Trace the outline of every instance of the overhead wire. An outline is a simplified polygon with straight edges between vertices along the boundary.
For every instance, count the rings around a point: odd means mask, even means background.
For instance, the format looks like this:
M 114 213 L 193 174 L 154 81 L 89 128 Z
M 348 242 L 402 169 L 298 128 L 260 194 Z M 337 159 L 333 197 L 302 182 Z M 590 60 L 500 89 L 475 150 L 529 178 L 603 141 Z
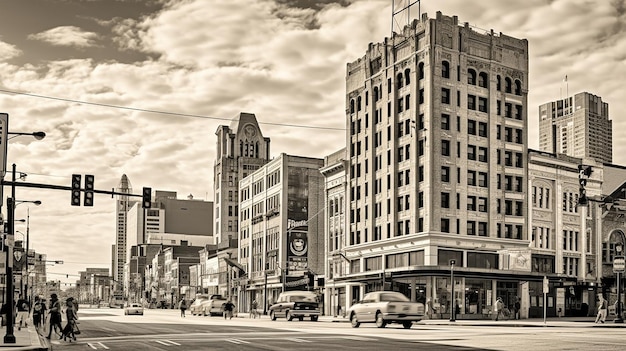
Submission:
M 21 95 L 38 98 L 52 100 L 88 105 L 112 108 L 138 112 L 142 112 L 166 115 L 182 117 L 198 118 L 225 121 L 232 121 L 234 118 L 217 117 L 201 115 L 149 109 L 126 106 L 101 103 L 51 96 L 10 90 L 4 89 L 0 89 L 0 92 L 10 94 Z M 317 126 L 269 122 L 258 122 L 259 124 L 286 127 L 310 129 L 326 130 L 345 131 L 345 128 Z

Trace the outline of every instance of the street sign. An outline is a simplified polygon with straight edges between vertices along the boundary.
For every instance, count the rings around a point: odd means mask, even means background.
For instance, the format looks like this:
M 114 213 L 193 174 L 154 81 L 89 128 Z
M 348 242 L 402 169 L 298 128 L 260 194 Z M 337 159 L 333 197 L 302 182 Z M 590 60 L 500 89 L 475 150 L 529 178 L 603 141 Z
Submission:
M 613 261 L 613 269 L 614 273 L 624 273 L 626 269 L 626 261 L 624 256 L 616 256 Z

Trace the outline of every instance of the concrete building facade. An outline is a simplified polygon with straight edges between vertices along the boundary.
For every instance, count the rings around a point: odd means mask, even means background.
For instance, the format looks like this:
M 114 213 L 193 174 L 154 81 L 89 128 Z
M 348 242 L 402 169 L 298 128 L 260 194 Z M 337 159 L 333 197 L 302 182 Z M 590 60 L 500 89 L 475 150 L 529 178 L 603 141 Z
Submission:
M 431 300 L 442 317 L 448 314 L 454 301 L 460 304 L 462 314 L 482 314 L 490 311 L 498 296 L 513 298 L 521 293 L 519 281 L 535 278 L 525 272 L 501 270 L 509 265 L 506 250 L 528 249 L 527 200 L 527 134 L 528 41 L 474 28 L 467 23 L 460 25 L 456 16 L 450 17 L 437 12 L 436 18 L 429 18 L 426 14 L 383 42 L 370 44 L 364 56 L 346 66 L 346 136 L 348 155 L 346 210 L 350 213 L 342 257 L 346 259 L 345 271 L 335 273 L 333 295 L 345 291 L 341 306 L 348 306 L 368 291 L 384 289 L 398 290 L 417 301 Z M 455 282 L 450 281 L 451 262 L 455 264 Z M 474 292 L 466 297 L 465 291 Z
M 240 113 L 229 126 L 219 126 L 216 132 L 217 138 L 217 147 L 216 152 L 217 156 L 214 167 L 214 222 L 215 244 L 238 237 L 238 187 L 239 181 L 269 161 L 270 157 L 270 139 L 264 137 L 254 114 L 246 113 Z
M 539 106 L 539 146 L 540 150 L 552 153 L 561 153 L 580 158 L 592 158 L 604 163 L 612 163 L 612 122 L 609 118 L 609 108 L 608 103 L 602 101 L 601 97 L 586 92 L 582 92 L 571 96 L 543 104 Z

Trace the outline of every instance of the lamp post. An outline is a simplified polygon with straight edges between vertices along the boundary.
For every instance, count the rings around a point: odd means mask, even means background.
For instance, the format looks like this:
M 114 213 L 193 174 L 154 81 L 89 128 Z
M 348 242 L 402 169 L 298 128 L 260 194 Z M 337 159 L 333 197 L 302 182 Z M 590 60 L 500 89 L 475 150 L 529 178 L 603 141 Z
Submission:
M 24 296 L 28 301 L 30 306 L 32 300 L 28 294 L 29 282 L 29 278 L 30 274 L 28 268 L 29 270 L 29 229 L 30 207 L 27 207 L 26 232 L 26 255 L 25 259 L 26 271 L 26 282 L 24 290 Z M 39 200 L 32 201 L 28 200 L 16 200 L 15 207 L 20 204 L 27 203 L 35 204 L 37 207 L 43 203 Z
M 451 280 L 451 303 L 450 320 L 451 322 L 455 322 L 456 307 L 455 295 L 454 286 L 455 285 L 454 278 L 454 265 L 456 264 L 456 260 L 452 259 L 449 262 L 450 266 Z
M 620 273 L 624 273 L 624 263 L 625 259 L 623 255 L 623 248 L 621 242 L 615 245 L 616 255 L 614 258 L 613 265 L 614 272 L 616 273 L 617 294 L 616 313 L 616 318 L 614 319 L 614 323 L 625 323 L 622 316 L 621 295 L 621 278 Z

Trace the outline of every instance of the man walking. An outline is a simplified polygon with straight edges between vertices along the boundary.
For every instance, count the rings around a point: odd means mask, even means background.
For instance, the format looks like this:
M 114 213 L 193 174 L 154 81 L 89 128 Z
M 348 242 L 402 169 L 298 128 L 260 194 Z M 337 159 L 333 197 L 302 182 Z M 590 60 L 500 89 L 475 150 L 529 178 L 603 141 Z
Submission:
M 181 312 L 181 317 L 185 317 L 185 312 L 187 308 L 187 306 L 186 302 L 184 298 L 180 298 L 182 299 L 179 302 L 179 308 Z
M 50 320 L 50 327 L 47 339 L 50 339 L 53 329 L 55 329 L 56 334 L 60 335 L 63 328 L 61 324 L 62 320 L 61 313 L 61 306 L 57 294 L 52 293 L 51 296 L 49 311 L 50 315 L 49 322 Z
M 28 320 L 30 313 L 30 306 L 27 300 L 22 297 L 22 298 L 18 299 L 17 304 L 17 318 L 15 322 L 18 323 L 19 320 L 18 330 L 21 330 L 22 326 L 23 323 L 25 327 L 28 327 Z
M 607 314 L 607 302 L 604 298 L 602 294 L 599 295 L 598 307 L 598 311 L 597 316 L 595 321 L 596 325 L 598 322 L 603 323 L 605 323 L 605 321 Z
M 496 321 L 498 321 L 501 314 L 503 314 L 503 311 L 504 305 L 501 297 L 498 297 L 495 305 Z

